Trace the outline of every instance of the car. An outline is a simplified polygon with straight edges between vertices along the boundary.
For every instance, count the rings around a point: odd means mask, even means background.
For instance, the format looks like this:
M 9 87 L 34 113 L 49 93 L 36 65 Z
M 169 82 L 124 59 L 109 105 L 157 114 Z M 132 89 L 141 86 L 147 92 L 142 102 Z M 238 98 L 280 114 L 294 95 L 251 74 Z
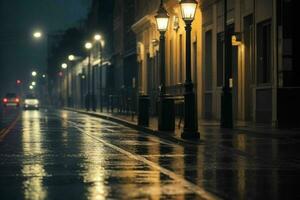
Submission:
M 37 97 L 36 96 L 32 94 L 28 94 L 24 99 L 24 110 L 32 109 L 39 110 L 39 101 Z
M 7 93 L 5 97 L 2 100 L 3 106 L 6 107 L 11 106 L 15 107 L 19 107 L 20 105 L 20 98 L 18 97 L 17 96 L 15 93 Z

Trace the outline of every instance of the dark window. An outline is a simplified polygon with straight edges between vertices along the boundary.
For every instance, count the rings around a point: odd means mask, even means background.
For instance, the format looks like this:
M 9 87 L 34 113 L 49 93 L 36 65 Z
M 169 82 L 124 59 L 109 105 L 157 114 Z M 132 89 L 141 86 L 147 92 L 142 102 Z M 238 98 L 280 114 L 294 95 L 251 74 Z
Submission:
M 224 39 L 224 33 L 218 33 L 217 36 L 217 86 L 222 86 L 223 84 L 223 76 L 224 60 L 224 42 L 223 37 Z
M 205 79 L 205 89 L 207 90 L 211 90 L 212 88 L 212 31 L 207 31 L 205 34 L 205 64 L 204 68 L 205 72 L 204 75 L 205 73 L 204 81 Z
M 258 84 L 270 83 L 271 81 L 271 22 L 269 19 L 268 21 L 258 24 L 257 35 L 257 80 Z
M 183 83 L 183 73 L 184 75 L 183 67 L 184 69 L 183 64 L 184 66 L 183 61 L 183 43 L 182 34 L 180 34 L 179 41 L 179 46 L 180 56 L 179 54 L 180 58 L 180 62 L 179 65 L 180 63 L 179 76 L 179 82 L 182 83 Z

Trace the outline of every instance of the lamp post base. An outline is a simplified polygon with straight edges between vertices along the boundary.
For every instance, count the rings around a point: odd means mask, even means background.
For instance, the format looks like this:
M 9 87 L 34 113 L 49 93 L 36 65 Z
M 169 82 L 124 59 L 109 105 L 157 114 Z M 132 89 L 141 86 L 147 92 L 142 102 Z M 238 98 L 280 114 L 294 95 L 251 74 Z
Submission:
M 159 106 L 158 112 L 159 110 L 158 117 L 158 130 L 161 131 L 168 131 L 173 132 L 175 129 L 175 123 L 174 100 L 172 97 L 164 95 L 160 97 L 158 106 Z
M 184 129 L 182 135 L 181 133 L 181 138 L 186 139 L 198 139 L 200 138 L 200 134 L 198 131 L 198 123 L 197 114 L 196 99 L 195 94 L 193 91 L 193 84 L 189 83 L 190 84 L 186 84 L 186 92 L 184 96 Z

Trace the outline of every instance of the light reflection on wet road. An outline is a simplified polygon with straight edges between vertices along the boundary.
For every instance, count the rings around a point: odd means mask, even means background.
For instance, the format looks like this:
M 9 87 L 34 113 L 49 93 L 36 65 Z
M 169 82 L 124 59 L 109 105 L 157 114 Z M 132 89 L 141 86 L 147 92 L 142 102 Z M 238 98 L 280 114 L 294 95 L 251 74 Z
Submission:
M 284 153 L 279 139 L 249 139 L 244 135 L 237 136 L 232 146 L 240 151 L 233 150 L 226 145 L 222 148 L 221 143 L 229 142 L 229 136 L 225 134 L 223 140 L 213 134 L 205 136 L 206 142 L 201 145 L 181 145 L 170 142 L 151 135 L 144 134 L 114 123 L 88 116 L 65 111 L 26 111 L 21 113 L 21 117 L 17 124 L 0 144 L 0 194 L 2 199 L 201 199 L 218 197 L 226 199 L 290 199 L 296 195 L 296 183 L 295 179 L 299 178 L 299 157 L 290 157 Z M 295 144 L 299 144 L 298 140 L 287 140 L 282 143 L 290 143 L 288 151 L 296 150 Z M 256 150 L 247 147 L 252 145 L 256 145 Z M 258 145 L 254 142 L 262 142 Z

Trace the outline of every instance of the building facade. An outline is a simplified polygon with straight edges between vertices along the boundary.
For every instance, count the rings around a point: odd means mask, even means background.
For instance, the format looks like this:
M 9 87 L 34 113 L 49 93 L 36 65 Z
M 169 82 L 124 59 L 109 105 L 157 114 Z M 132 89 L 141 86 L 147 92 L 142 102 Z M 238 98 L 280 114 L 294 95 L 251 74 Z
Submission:
M 293 33 L 289 19 L 291 18 L 291 8 L 295 3 L 294 1 L 276 0 L 227 0 L 227 27 L 234 40 L 228 51 L 232 52 L 230 82 L 232 95 L 233 117 L 236 125 L 248 122 L 256 124 L 262 123 L 271 125 L 274 127 L 299 126 L 299 119 L 293 117 L 292 113 L 297 114 L 299 110 L 299 82 L 297 78 L 299 71 L 295 64 L 293 53 Z M 198 117 L 203 119 L 220 120 L 221 114 L 221 97 L 224 84 L 224 56 L 225 52 L 224 45 L 224 0 L 201 0 L 199 4 L 192 27 L 192 76 L 197 97 L 197 105 Z M 151 101 L 151 113 L 156 114 L 156 104 L 159 82 L 158 56 L 159 52 L 158 40 L 159 36 L 156 26 L 154 17 L 159 6 L 160 1 L 135 0 L 136 16 L 135 22 L 132 26 L 137 38 L 137 55 L 139 80 L 138 84 L 139 92 L 150 95 Z M 185 32 L 178 1 L 174 0 L 165 0 L 164 4 L 170 16 L 169 28 L 166 34 L 166 74 L 167 93 L 178 96 L 183 95 L 182 84 L 185 80 Z

